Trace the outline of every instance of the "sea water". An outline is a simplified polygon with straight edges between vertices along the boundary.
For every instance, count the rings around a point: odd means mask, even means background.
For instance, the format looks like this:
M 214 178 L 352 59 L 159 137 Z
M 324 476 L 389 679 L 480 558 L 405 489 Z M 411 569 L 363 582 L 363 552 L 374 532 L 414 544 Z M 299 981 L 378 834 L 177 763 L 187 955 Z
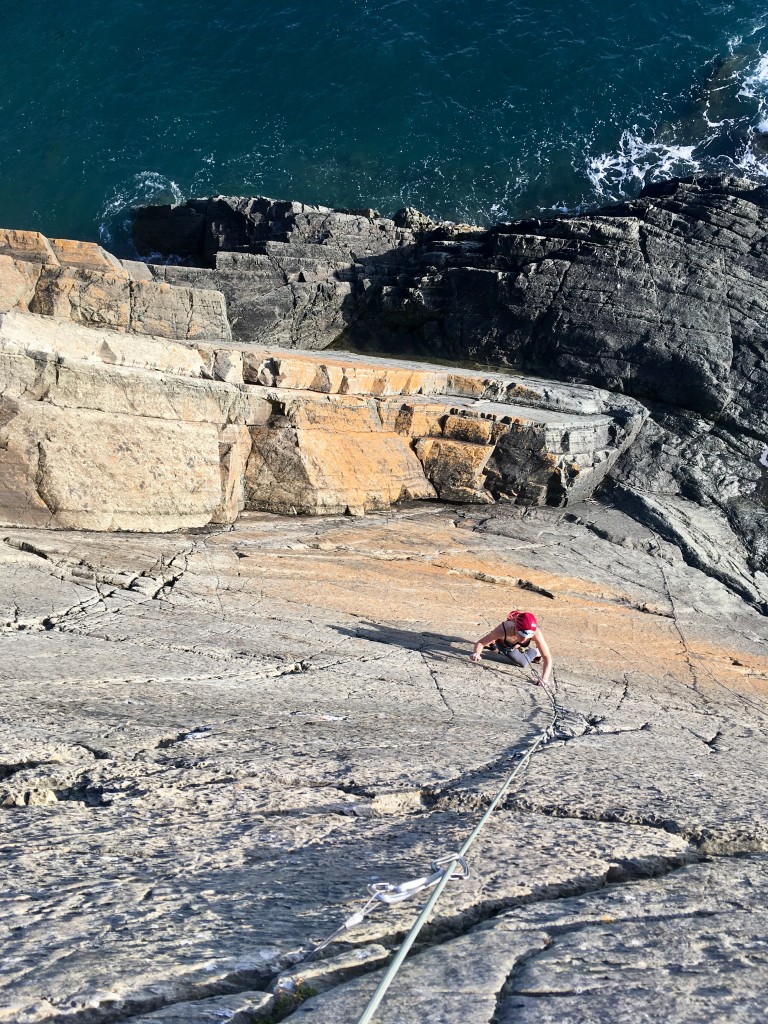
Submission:
M 177 5 L 150 0 L 62 0 L 42 5 L 23 0 L 3 0 L 5 46 L 0 67 L 0 225 L 43 230 L 47 235 L 94 239 L 125 250 L 130 207 L 212 194 L 262 195 L 354 208 L 369 205 L 388 215 L 407 204 L 436 217 L 481 223 L 558 211 L 577 211 L 635 196 L 645 183 L 704 170 L 726 170 L 768 181 L 768 10 L 752 0 L 537 1 L 483 0 L 188 0 Z

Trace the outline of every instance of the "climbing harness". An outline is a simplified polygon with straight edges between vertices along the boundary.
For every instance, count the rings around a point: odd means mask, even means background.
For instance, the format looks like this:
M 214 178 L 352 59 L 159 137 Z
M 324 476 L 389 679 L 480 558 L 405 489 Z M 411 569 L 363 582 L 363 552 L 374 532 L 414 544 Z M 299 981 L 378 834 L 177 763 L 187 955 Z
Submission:
M 302 959 L 309 960 L 348 931 L 359 925 L 375 910 L 403 902 L 420 892 L 432 889 L 431 895 L 392 961 L 357 1024 L 369 1024 L 418 935 L 457 868 L 461 869 L 461 875 L 455 877 L 466 879 L 471 874 L 465 857 L 487 822 L 515 780 L 527 766 L 533 756 L 542 745 L 554 735 L 559 709 L 555 695 L 547 686 L 533 665 L 529 664 L 528 668 L 538 686 L 543 687 L 552 704 L 552 717 L 531 743 L 515 767 L 505 780 L 480 820 L 457 853 L 447 854 L 432 862 L 430 874 L 398 884 L 378 883 L 367 886 L 370 897 L 361 909 L 352 915 L 327 938 L 313 947 Z
M 489 649 L 504 655 L 510 663 L 518 667 L 523 667 L 523 665 L 513 657 L 513 652 L 520 652 L 524 658 L 530 642 L 523 644 L 512 644 L 506 641 L 499 641 L 494 644 L 490 645 Z M 541 685 L 541 678 L 533 667 L 534 662 L 541 661 L 541 655 L 538 655 L 529 662 L 526 656 L 527 665 L 535 673 L 537 685 Z

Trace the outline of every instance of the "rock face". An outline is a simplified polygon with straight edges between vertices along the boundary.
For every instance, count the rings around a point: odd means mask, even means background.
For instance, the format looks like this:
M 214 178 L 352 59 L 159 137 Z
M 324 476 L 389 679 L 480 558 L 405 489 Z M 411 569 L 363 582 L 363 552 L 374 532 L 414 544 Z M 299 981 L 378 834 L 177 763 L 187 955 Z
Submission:
M 109 329 L 94 330 L 31 314 L 5 313 L 0 324 L 0 520 L 6 523 L 105 530 L 170 530 L 232 519 L 242 506 L 226 470 L 239 426 L 250 450 L 248 427 L 266 421 L 271 411 L 269 403 L 235 386 L 204 380 L 205 364 L 197 351 L 156 338 L 135 339 Z
M 234 520 L 242 509 L 311 514 L 380 510 L 405 497 L 490 502 L 499 497 L 531 504 L 561 504 L 590 494 L 639 430 L 645 414 L 641 406 L 589 388 L 560 387 L 498 375 L 457 374 L 357 357 L 324 359 L 278 351 L 170 344 L 159 338 L 128 339 L 115 331 L 89 329 L 30 314 L 7 313 L 0 323 L 1 494 L 0 520 L 8 524 L 116 530 L 162 531 Z M 530 403 L 527 408 L 497 399 L 520 395 Z
M 768 873 L 768 651 L 765 630 L 765 540 L 756 511 L 765 505 L 760 431 L 746 422 L 762 383 L 760 318 L 755 318 L 751 369 L 734 310 L 736 284 L 724 296 L 733 348 L 725 349 L 722 307 L 699 329 L 687 317 L 696 287 L 669 263 L 679 287 L 663 291 L 661 261 L 636 209 L 588 219 L 553 222 L 534 237 L 520 225 L 487 233 L 430 224 L 413 210 L 384 223 L 370 211 L 344 213 L 257 200 L 215 200 L 139 217 L 207 266 L 170 268 L 118 262 L 97 247 L 6 231 L 0 282 L 0 680 L 4 683 L 0 736 L 0 1023 L 5 1024 L 261 1024 L 303 1017 L 316 1023 L 356 1020 L 427 895 L 361 915 L 373 885 L 421 878 L 435 858 L 459 849 L 534 739 L 542 746 L 504 797 L 468 855 L 469 878 L 451 883 L 375 1018 L 377 1024 L 650 1021 L 765 1020 Z M 606 379 L 614 390 L 499 371 L 448 368 L 344 352 L 297 351 L 324 345 L 340 324 L 363 343 L 492 344 L 518 363 L 552 332 L 552 373 Z M 494 652 L 472 665 L 470 645 L 516 606 L 535 612 L 556 661 L 550 689 Z M 639 250 L 644 273 L 677 317 L 677 335 L 660 313 L 646 347 L 662 349 L 663 381 L 639 360 L 640 289 L 622 306 L 617 285 Z M 605 316 L 606 346 L 572 353 L 579 279 L 596 330 Z M 715 183 L 691 185 L 683 220 L 714 224 Z M 732 219 L 707 244 L 756 235 L 737 195 Z M 229 338 L 224 292 L 235 328 L 255 331 L 246 343 Z M 374 513 L 364 518 L 277 516 L 273 513 Z M 508 268 L 487 265 L 494 236 Z M 649 224 L 669 197 L 646 197 Z M 701 259 L 701 274 L 717 278 L 716 260 Z M 720 407 L 714 399 L 721 384 L 735 394 Z M 392 509 L 401 497 L 433 501 Z
M 0 312 L 15 310 L 27 311 L 91 326 L 106 327 L 119 331 L 190 339 L 204 337 L 228 340 L 231 336 L 222 294 L 208 290 L 172 287 L 153 280 L 143 266 L 136 275 L 131 273 L 132 263 L 123 264 L 96 244 L 66 240 L 49 240 L 38 233 L 0 229 Z
M 140 267 L 124 266 L 97 247 L 5 232 L 14 251 L 13 267 L 31 267 L 32 257 L 70 261 L 78 288 L 94 274 L 108 274 L 126 286 L 119 294 L 103 293 L 92 317 L 81 302 L 67 306 L 53 301 L 40 315 L 40 282 L 28 304 L 17 298 L 12 310 L 0 315 L 0 523 L 109 530 L 165 531 L 232 522 L 243 509 L 302 514 L 362 512 L 386 508 L 400 499 L 434 498 L 488 503 L 500 498 L 525 504 L 559 504 L 590 495 L 638 431 L 646 414 L 640 404 L 593 389 L 470 371 L 461 372 L 335 353 L 330 357 L 222 342 L 226 317 L 201 338 L 202 321 L 177 318 L 178 302 L 166 297 L 179 293 L 188 310 L 224 307 L 222 294 L 142 280 Z M 57 282 L 60 265 L 50 262 L 40 266 Z
M 358 1020 L 386 962 L 426 901 L 426 893 L 371 915 L 309 961 L 296 960 L 364 905 L 371 882 L 401 883 L 427 873 L 432 859 L 461 846 L 533 738 L 554 720 L 550 696 L 497 654 L 470 664 L 471 641 L 521 604 L 536 613 L 555 657 L 556 712 L 551 738 L 508 793 L 469 852 L 470 878 L 450 884 L 376 1016 L 377 1024 L 587 1020 L 762 1021 L 765 1010 L 768 867 L 768 660 L 763 617 L 715 579 L 686 564 L 678 548 L 617 510 L 590 501 L 577 514 L 544 507 L 423 505 L 363 519 L 279 517 L 246 512 L 231 529 L 157 536 L 4 528 L 0 539 L 0 677 L 4 683 L 0 739 L 0 958 L 0 1020 L 5 1024 L 107 1024 L 122 1020 L 172 1024 Z
M 501 224 L 487 230 L 433 222 L 409 209 L 390 219 L 288 203 L 222 197 L 136 212 L 136 243 L 163 252 L 178 249 L 201 267 L 152 267 L 156 279 L 221 288 L 226 294 L 236 336 L 245 341 L 268 338 L 303 349 L 343 343 L 356 349 L 437 355 L 463 361 L 478 360 L 564 380 L 585 382 L 642 400 L 652 410 L 646 428 L 610 476 L 619 486 L 612 496 L 682 546 L 693 563 L 705 563 L 745 594 L 765 591 L 768 563 L 768 475 L 761 460 L 768 447 L 768 292 L 764 267 L 768 252 L 768 187 L 730 177 L 706 177 L 652 186 L 635 201 L 582 216 Z M 449 448 L 431 443 L 424 457 Z

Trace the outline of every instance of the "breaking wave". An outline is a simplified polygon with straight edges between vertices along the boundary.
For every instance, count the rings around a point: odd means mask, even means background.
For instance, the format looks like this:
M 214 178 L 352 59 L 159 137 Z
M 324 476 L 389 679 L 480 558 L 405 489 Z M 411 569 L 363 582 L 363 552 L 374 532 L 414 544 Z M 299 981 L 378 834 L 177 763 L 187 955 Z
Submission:
M 596 199 L 601 202 L 619 202 L 635 196 L 644 185 L 672 177 L 711 172 L 730 172 L 759 180 L 768 178 L 768 54 L 741 46 L 741 38 L 734 38 L 728 56 L 708 63 L 704 82 L 693 87 L 685 105 L 689 108 L 683 116 L 641 130 L 637 124 L 622 130 L 615 149 L 591 155 L 587 152 L 582 170 Z
M 177 183 L 156 171 L 143 171 L 135 175 L 126 183 L 117 187 L 105 200 L 99 212 L 98 231 L 100 243 L 111 251 L 121 256 L 135 258 L 136 254 L 131 242 L 131 211 L 137 207 L 153 204 L 174 204 L 183 203 L 186 198 Z
M 620 199 L 636 193 L 638 187 L 660 179 L 689 174 L 701 167 L 694 156 L 696 146 L 667 145 L 662 143 L 644 141 L 636 129 L 623 131 L 617 150 L 612 153 L 603 153 L 588 160 L 586 173 L 596 197 L 601 200 Z

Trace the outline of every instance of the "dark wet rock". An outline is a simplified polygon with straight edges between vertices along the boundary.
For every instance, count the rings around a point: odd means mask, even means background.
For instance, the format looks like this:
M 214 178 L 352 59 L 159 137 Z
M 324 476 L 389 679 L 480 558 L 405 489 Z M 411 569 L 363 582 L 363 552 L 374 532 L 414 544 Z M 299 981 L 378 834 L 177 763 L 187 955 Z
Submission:
M 395 220 L 379 216 L 374 210 L 340 210 L 263 198 L 218 197 L 191 201 L 183 205 L 141 208 L 134 213 L 134 240 L 140 254 L 148 258 L 179 256 L 194 266 L 152 265 L 153 277 L 172 284 L 221 289 L 227 300 L 237 340 L 310 349 L 327 347 L 340 337 L 359 308 L 367 306 L 367 292 L 377 291 L 382 279 L 409 281 L 415 266 L 416 242 L 426 231 L 439 227 L 417 211 L 402 211 Z
M 709 177 L 648 187 L 638 200 L 587 215 L 501 224 L 485 231 L 435 223 L 412 210 L 402 210 L 394 219 L 263 199 L 217 198 L 136 211 L 135 237 L 141 250 L 169 253 L 175 246 L 210 271 L 198 281 L 218 286 L 230 276 L 229 308 L 240 340 L 279 343 L 288 333 L 295 347 L 319 347 L 312 322 L 296 322 L 294 306 L 303 284 L 327 295 L 349 344 L 513 365 L 524 370 L 585 381 L 721 419 L 735 430 L 766 432 L 768 384 L 762 371 L 766 353 L 765 313 L 768 303 L 763 261 L 768 248 L 768 189 L 737 178 Z M 255 321 L 238 326 L 240 304 L 251 302 L 254 289 L 264 297 L 285 294 L 274 306 L 270 338 L 246 334 L 269 326 Z M 154 271 L 164 279 L 184 280 L 194 269 L 172 267 Z

